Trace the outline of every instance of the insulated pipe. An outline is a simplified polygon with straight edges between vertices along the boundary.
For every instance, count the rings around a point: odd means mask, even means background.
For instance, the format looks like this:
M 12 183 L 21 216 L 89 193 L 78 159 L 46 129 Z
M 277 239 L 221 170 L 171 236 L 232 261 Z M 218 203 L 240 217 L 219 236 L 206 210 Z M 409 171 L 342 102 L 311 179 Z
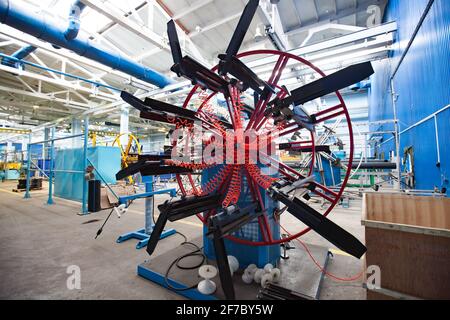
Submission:
M 67 40 L 65 34 L 66 28 L 55 19 L 48 14 L 44 12 L 37 14 L 33 11 L 33 8 L 18 1 L 0 0 L 0 22 L 10 26 L 44 41 L 48 42 L 59 47 L 65 48 L 72 51 L 81 56 L 94 60 L 107 66 L 121 71 L 134 77 L 162 88 L 174 81 L 156 71 L 135 62 L 122 56 L 117 52 L 113 52 L 94 43 L 87 37 L 83 35 L 78 35 L 75 39 Z
M 78 0 L 74 1 L 70 8 L 69 15 L 69 24 L 66 31 L 64 33 L 65 38 L 68 40 L 73 40 L 78 34 L 80 27 L 80 17 L 81 13 L 86 6 L 80 1 Z M 21 60 L 25 58 L 37 49 L 35 46 L 29 45 L 21 48 L 11 55 L 14 58 Z M 21 61 L 13 61 L 8 58 L 2 58 L 2 64 L 12 67 L 21 68 L 22 66 Z
M 72 3 L 72 4 L 70 8 L 69 15 L 69 24 L 65 32 L 64 33 L 65 38 L 70 41 L 76 38 L 79 32 L 80 26 L 80 16 L 86 5 L 81 2 L 82 1 L 77 0 Z
M 86 7 L 81 1 L 77 0 L 71 5 L 69 13 L 69 24 L 66 31 L 64 33 L 65 38 L 68 40 L 73 40 L 78 34 L 80 27 L 80 17 L 81 13 L 84 9 Z M 37 49 L 35 46 L 29 45 L 23 47 L 12 54 L 11 56 L 16 59 L 21 60 L 25 58 Z M 22 68 L 22 63 L 19 61 L 13 61 L 9 58 L 6 57 L 2 59 L 2 64 L 12 67 L 18 68 Z

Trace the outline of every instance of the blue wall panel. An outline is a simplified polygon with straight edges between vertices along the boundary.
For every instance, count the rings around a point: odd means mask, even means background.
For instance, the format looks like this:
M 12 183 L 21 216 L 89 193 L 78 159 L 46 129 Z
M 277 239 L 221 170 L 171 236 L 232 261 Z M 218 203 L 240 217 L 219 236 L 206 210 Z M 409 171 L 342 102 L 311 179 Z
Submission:
M 83 160 L 83 148 L 74 148 L 72 149 L 65 149 L 57 150 L 55 157 L 55 171 L 54 194 L 55 196 L 71 200 L 82 201 L 82 193 L 84 177 Z M 116 184 L 115 174 L 121 169 L 121 160 L 120 149 L 117 147 L 96 146 L 98 147 L 88 147 L 88 158 L 106 181 L 109 184 Z M 95 179 L 100 180 L 98 173 L 94 171 Z M 62 172 L 58 170 L 70 171 L 68 172 Z
M 394 85 L 395 91 L 398 96 L 396 103 L 400 129 L 403 130 L 442 108 L 450 104 L 450 0 L 435 0 L 403 62 L 394 78 Z M 389 81 L 393 71 L 404 51 L 426 7 L 428 0 L 417 0 L 413 1 L 399 0 L 390 0 L 386 9 L 385 21 L 397 21 L 398 27 L 394 49 L 389 60 L 382 61 L 374 64 L 376 73 L 372 78 L 372 86 L 370 99 L 369 120 L 374 121 L 393 118 Z M 434 120 L 432 119 L 401 135 L 401 153 L 405 147 L 413 146 L 414 152 L 416 183 L 416 189 L 432 189 L 436 186 L 449 188 L 448 181 L 450 177 L 450 154 L 449 149 L 450 123 L 450 111 L 448 110 L 437 115 L 438 120 L 441 163 L 441 168 L 436 166 L 437 157 Z M 390 151 L 396 149 L 392 139 L 390 143 L 385 143 L 379 151 L 384 152 L 386 158 Z M 378 129 L 393 130 L 393 125 L 373 126 L 372 130 Z M 384 140 L 390 137 L 385 135 Z

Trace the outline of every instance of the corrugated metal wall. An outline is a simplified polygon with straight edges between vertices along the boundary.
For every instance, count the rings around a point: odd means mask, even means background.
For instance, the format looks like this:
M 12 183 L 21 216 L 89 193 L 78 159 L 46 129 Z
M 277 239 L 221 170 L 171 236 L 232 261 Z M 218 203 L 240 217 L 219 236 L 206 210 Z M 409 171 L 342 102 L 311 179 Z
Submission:
M 403 62 L 394 78 L 394 88 L 398 97 L 396 102 L 400 131 L 405 129 L 440 109 L 450 104 L 450 0 L 435 0 Z M 398 27 L 394 49 L 390 59 L 374 63 L 376 73 L 373 77 L 369 101 L 369 117 L 370 121 L 393 119 L 393 112 L 389 82 L 393 70 L 397 65 L 427 5 L 428 0 L 417 0 L 413 1 L 399 0 L 390 0 L 386 10 L 385 21 L 397 21 Z M 401 135 L 401 154 L 407 146 L 413 146 L 414 150 L 416 189 L 431 189 L 435 186 L 449 189 L 450 169 L 450 110 L 448 109 L 437 116 L 439 135 L 441 163 L 440 168 L 436 166 L 437 160 L 437 153 L 434 120 L 432 119 L 408 131 Z M 385 158 L 389 156 L 389 151 L 395 150 L 395 145 L 393 140 L 383 145 L 379 151 L 385 153 Z M 393 125 L 372 126 L 371 130 L 393 130 Z M 390 137 L 385 134 L 384 142 Z

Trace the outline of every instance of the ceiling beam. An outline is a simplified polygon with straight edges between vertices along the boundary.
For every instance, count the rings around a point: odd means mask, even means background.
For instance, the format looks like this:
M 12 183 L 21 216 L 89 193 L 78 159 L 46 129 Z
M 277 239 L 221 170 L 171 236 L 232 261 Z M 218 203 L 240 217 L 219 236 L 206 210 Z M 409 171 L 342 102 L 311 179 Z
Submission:
M 117 100 L 119 98 L 117 94 L 116 95 L 104 93 L 93 89 L 81 86 L 78 82 L 72 82 L 58 78 L 52 78 L 39 74 L 2 65 L 0 63 L 0 70 L 16 75 L 30 78 L 66 88 L 72 89 L 89 94 L 92 97 L 101 100 L 105 100 L 109 102 Z
M 64 106 L 82 110 L 85 110 L 90 108 L 93 106 L 90 104 L 82 103 L 71 100 L 63 99 L 52 96 L 51 95 L 37 92 L 32 92 L 15 88 L 8 87 L 1 85 L 0 86 L 0 91 L 1 91 L 18 94 L 31 97 L 40 99 L 45 100 L 58 102 L 64 105 Z
M 131 32 L 148 41 L 157 47 L 170 53 L 170 46 L 164 41 L 163 37 L 157 34 L 145 26 L 136 23 L 127 18 L 116 8 L 110 5 L 107 6 L 102 2 L 98 0 L 81 0 L 83 3 L 99 13 L 103 15 L 124 28 Z
M 175 21 L 176 26 L 183 31 L 181 42 L 185 44 L 183 49 L 185 50 L 191 55 L 195 58 L 201 63 L 210 68 L 212 64 L 204 56 L 197 46 L 192 40 L 189 32 L 183 24 L 179 21 Z M 173 19 L 173 14 L 169 8 L 164 4 L 163 0 L 156 0 L 153 4 L 167 20 Z M 186 43 L 189 44 L 189 50 L 186 50 L 187 48 Z
M 173 15 L 172 19 L 174 20 L 178 20 L 195 11 L 213 2 L 213 0 L 199 0 L 185 7 L 178 12 Z
M 63 48 L 59 49 L 54 48 L 51 44 L 44 42 L 33 37 L 18 30 L 3 24 L 0 24 L 0 33 L 5 39 L 14 39 L 19 46 L 23 46 L 26 44 L 32 45 L 42 50 L 47 55 L 55 59 L 61 59 L 61 57 L 70 59 L 72 63 L 80 63 L 107 74 L 109 73 L 119 77 L 129 82 L 131 78 L 133 82 L 148 86 L 149 84 L 139 79 L 137 79 L 120 71 L 111 68 L 94 61 L 78 55 L 70 51 Z M 107 84 L 96 74 L 92 80 L 101 82 Z
M 287 52 L 294 55 L 301 56 L 328 49 L 341 46 L 352 43 L 356 41 L 367 40 L 370 45 L 370 39 L 378 36 L 394 32 L 397 30 L 397 22 L 390 22 L 375 27 L 369 28 L 339 37 L 317 43 L 300 48 L 294 49 Z M 248 67 L 253 68 L 271 63 L 276 62 L 277 57 L 273 56 L 268 57 L 252 61 L 246 63 Z
M 353 7 L 350 7 L 346 9 L 340 10 L 337 14 L 332 12 L 326 14 L 315 20 L 309 22 L 305 22 L 303 25 L 298 28 L 292 29 L 286 31 L 286 35 L 289 36 L 295 35 L 299 33 L 306 32 L 310 28 L 318 23 L 327 23 L 339 20 L 346 17 L 359 13 L 366 12 L 369 5 L 378 5 L 381 7 L 386 4 L 386 0 L 363 0 L 359 3 L 357 8 Z
M 216 28 L 224 24 L 234 20 L 240 17 L 242 13 L 243 12 L 239 12 L 237 13 L 224 18 L 205 26 L 201 27 L 200 31 L 192 31 L 189 35 L 191 38 L 208 31 Z
M 260 16 L 265 24 L 266 28 L 269 27 L 269 32 L 273 35 L 272 38 L 276 45 L 275 44 L 276 49 L 282 51 L 286 51 L 291 49 L 288 39 L 285 34 L 283 28 L 282 22 L 279 11 L 277 6 L 269 3 L 271 2 L 260 2 L 259 7 L 260 10 L 257 12 L 261 12 Z
M 35 110 L 35 108 L 36 104 L 30 101 L 21 101 L 17 100 L 9 101 L 11 100 L 0 99 L 0 106 L 27 109 L 31 109 Z M 69 110 L 65 110 L 57 108 L 45 106 L 39 106 L 39 111 L 48 111 L 56 113 L 67 114 L 71 114 L 73 113 Z

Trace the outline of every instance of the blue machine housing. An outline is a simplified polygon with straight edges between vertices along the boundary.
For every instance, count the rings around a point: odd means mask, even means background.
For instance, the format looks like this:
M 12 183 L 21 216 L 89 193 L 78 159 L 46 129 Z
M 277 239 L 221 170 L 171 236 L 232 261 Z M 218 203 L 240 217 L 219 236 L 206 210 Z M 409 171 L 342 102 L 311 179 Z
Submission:
M 228 255 L 234 256 L 238 259 L 241 270 L 250 264 L 255 264 L 261 268 L 268 263 L 277 264 L 280 257 L 280 245 L 262 246 L 252 246 L 241 244 L 225 239 L 225 245 Z M 280 239 L 280 231 L 279 226 L 274 220 L 273 215 L 274 209 L 278 208 L 278 202 L 271 199 L 267 194 L 264 189 L 260 188 L 260 190 L 268 216 L 269 224 L 274 240 Z M 259 228 L 258 220 L 255 219 L 231 235 L 244 239 L 255 241 L 264 241 Z M 253 202 L 251 194 L 245 177 L 242 177 L 241 194 L 237 206 L 244 208 Z M 208 259 L 215 259 L 215 254 L 213 244 L 211 240 L 205 236 L 207 229 L 206 224 L 203 228 L 203 234 L 204 252 Z M 202 184 L 204 184 L 219 171 L 220 165 L 213 168 L 202 171 Z
M 340 184 L 341 182 L 341 169 L 339 165 L 336 165 L 332 163 L 327 159 L 321 155 L 322 164 L 324 176 L 324 180 L 319 170 L 315 167 L 314 172 L 315 180 L 320 182 L 326 186 L 335 186 Z

